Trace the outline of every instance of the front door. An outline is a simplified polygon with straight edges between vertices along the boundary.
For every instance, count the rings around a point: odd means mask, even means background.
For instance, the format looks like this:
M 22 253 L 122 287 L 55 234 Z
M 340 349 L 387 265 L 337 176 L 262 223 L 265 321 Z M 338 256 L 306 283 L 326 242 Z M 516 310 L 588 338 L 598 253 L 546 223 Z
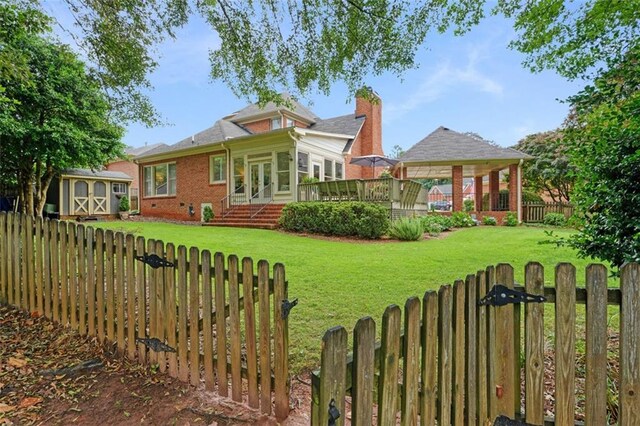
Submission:
M 262 161 L 263 162 L 254 162 L 250 163 L 250 175 L 249 179 L 250 183 L 250 190 L 251 202 L 260 204 L 265 203 L 271 200 L 272 191 L 271 167 L 272 169 L 271 161 L 266 162 Z

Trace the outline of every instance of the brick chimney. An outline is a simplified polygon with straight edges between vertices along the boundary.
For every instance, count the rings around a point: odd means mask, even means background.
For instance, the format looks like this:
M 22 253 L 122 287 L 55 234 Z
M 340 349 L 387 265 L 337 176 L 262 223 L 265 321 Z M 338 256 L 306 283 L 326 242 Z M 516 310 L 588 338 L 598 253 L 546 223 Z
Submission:
M 361 156 L 375 154 L 380 155 L 384 155 L 382 145 L 382 127 L 381 129 L 382 102 L 381 98 L 375 92 L 371 90 L 371 100 L 367 99 L 360 95 L 356 94 L 356 104 L 355 115 L 366 117 L 358 138 L 359 146 L 355 148 L 352 152 L 354 156 Z M 374 178 L 381 172 L 382 168 L 378 167 L 374 170 L 370 167 L 361 167 L 361 178 Z

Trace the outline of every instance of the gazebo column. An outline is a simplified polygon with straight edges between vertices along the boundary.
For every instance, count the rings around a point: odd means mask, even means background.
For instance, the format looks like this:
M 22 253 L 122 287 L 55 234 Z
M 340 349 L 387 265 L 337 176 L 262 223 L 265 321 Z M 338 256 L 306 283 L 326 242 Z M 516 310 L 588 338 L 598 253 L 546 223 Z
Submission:
M 474 178 L 475 198 L 475 208 L 477 212 L 481 212 L 482 211 L 483 197 L 483 176 L 477 176 Z
M 516 212 L 518 211 L 518 186 L 519 182 L 518 164 L 513 164 L 509 166 L 509 182 L 508 186 L 509 192 L 509 211 Z
M 489 196 L 490 202 L 489 211 L 497 211 L 499 202 L 499 171 L 491 171 L 489 175 Z
M 452 191 L 453 211 L 463 211 L 463 166 L 452 166 Z

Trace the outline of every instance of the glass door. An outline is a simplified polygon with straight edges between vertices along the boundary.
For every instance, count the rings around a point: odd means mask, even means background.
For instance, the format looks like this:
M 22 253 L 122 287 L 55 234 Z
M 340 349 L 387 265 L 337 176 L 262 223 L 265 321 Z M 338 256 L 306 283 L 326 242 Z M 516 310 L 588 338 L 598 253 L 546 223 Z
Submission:
M 272 189 L 271 184 L 272 180 L 271 173 L 272 166 L 271 161 L 266 162 L 256 162 L 250 163 L 250 191 L 252 202 L 259 203 L 265 203 L 271 200 Z

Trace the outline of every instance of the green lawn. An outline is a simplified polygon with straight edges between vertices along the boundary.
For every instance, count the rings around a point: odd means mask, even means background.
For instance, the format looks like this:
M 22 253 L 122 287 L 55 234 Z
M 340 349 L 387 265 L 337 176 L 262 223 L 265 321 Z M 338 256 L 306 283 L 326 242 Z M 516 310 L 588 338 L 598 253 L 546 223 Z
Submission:
M 288 234 L 276 231 L 190 226 L 162 223 L 138 222 L 101 222 L 98 226 L 137 234 L 180 245 L 193 246 L 217 252 L 268 260 L 272 264 L 278 262 L 285 264 L 290 299 L 299 297 L 299 303 L 290 316 L 290 346 L 292 369 L 297 372 L 304 368 L 318 366 L 321 337 L 327 328 L 341 324 L 350 331 L 359 317 L 369 315 L 378 321 L 387 305 L 395 303 L 401 306 L 409 296 L 422 296 L 426 290 L 431 290 L 484 268 L 488 265 L 505 262 L 514 265 L 516 282 L 522 282 L 524 266 L 528 261 L 538 261 L 544 265 L 547 285 L 553 283 L 553 267 L 559 262 L 571 262 L 577 267 L 579 285 L 584 282 L 584 268 L 590 261 L 578 258 L 573 250 L 551 244 L 537 244 L 548 239 L 542 228 L 477 227 L 453 231 L 441 238 L 414 242 L 339 242 Z M 567 236 L 571 231 L 555 230 L 556 235 Z

